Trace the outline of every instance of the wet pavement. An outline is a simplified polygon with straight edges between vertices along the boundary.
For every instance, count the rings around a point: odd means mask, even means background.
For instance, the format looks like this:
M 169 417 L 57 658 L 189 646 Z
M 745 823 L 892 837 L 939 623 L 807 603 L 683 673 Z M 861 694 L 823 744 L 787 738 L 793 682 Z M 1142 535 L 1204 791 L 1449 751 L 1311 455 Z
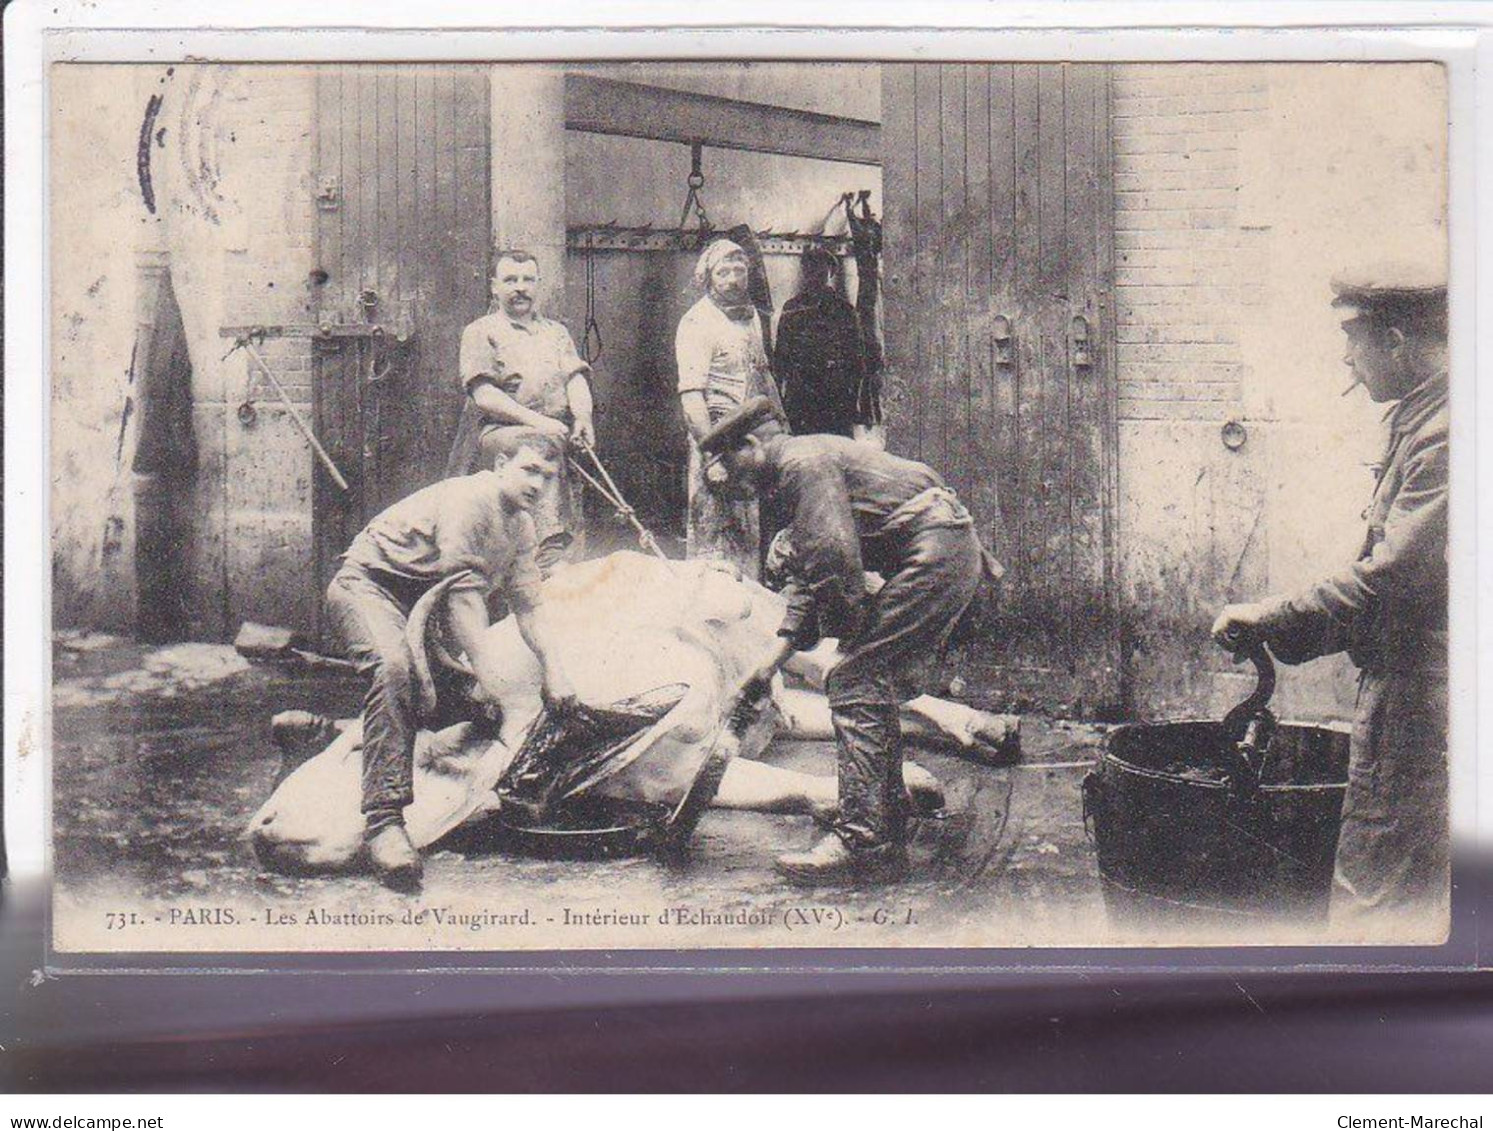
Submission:
M 1097 941 L 1105 926 L 1097 870 L 1082 818 L 1080 783 L 1104 739 L 1101 727 L 1026 719 L 1022 764 L 1001 768 L 978 765 L 941 750 L 908 751 L 942 780 L 948 795 L 947 818 L 916 823 L 913 878 L 884 888 L 816 890 L 813 902 L 831 909 L 795 933 L 791 919 L 807 898 L 773 873 L 774 854 L 809 845 L 818 832 L 807 818 L 712 810 L 704 818 L 687 862 L 669 867 L 647 857 L 595 862 L 538 860 L 485 848 L 469 837 L 431 852 L 420 907 L 482 907 L 495 913 L 530 906 L 551 923 L 645 907 L 655 918 L 673 907 L 708 916 L 667 936 L 614 921 L 574 933 L 575 945 L 692 945 L 708 937 L 717 945 L 938 945 Z M 305 923 L 307 909 L 363 918 L 410 908 L 410 898 L 386 891 L 367 876 L 290 877 L 264 871 L 241 835 L 251 815 L 272 791 L 281 762 L 268 732 L 272 714 L 294 706 L 336 716 L 355 715 L 362 691 L 357 680 L 339 673 L 294 671 L 244 661 L 224 645 L 183 645 L 154 649 L 116 638 L 60 636 L 54 653 L 53 840 L 57 917 L 93 915 L 113 899 L 156 910 L 199 905 L 253 907 L 258 928 L 279 909 Z M 766 760 L 809 772 L 833 773 L 832 744 L 779 742 L 769 749 Z M 470 938 L 443 933 L 438 946 L 491 945 L 497 938 L 475 923 Z M 282 934 L 284 948 L 334 946 L 335 930 L 315 937 Z M 712 928 L 709 915 L 737 916 L 745 922 Z

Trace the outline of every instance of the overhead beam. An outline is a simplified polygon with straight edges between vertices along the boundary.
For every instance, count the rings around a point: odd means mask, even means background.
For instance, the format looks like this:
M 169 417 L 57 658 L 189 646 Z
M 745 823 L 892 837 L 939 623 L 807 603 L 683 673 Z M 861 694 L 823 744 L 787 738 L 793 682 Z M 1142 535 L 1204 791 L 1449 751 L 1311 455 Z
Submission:
M 881 165 L 880 125 L 873 121 L 835 116 L 574 73 L 565 76 L 565 127 L 570 130 L 647 139 L 867 165 Z

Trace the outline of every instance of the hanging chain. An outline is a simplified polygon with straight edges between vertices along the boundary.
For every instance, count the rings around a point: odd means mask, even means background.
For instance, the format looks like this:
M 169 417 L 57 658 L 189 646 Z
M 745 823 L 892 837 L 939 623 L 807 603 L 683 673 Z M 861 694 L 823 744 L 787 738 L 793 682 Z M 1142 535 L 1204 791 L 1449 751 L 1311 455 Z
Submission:
M 704 207 L 702 192 L 705 182 L 702 166 L 703 145 L 695 141 L 691 146 L 691 172 L 687 179 L 688 190 L 684 203 L 679 224 L 679 229 L 684 230 L 692 209 L 696 217 L 698 229 L 702 235 L 710 232 L 713 226 Z
M 588 245 L 585 256 L 585 320 L 581 350 L 581 357 L 589 364 L 594 364 L 603 353 L 603 340 L 596 314 L 596 282 L 594 249 Z

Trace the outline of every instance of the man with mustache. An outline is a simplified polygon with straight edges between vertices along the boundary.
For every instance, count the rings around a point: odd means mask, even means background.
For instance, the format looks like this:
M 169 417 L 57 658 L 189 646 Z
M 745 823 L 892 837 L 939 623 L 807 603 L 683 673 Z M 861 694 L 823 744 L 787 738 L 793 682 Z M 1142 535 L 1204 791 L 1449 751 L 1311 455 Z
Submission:
M 702 296 L 681 319 L 675 338 L 679 396 L 690 438 L 687 555 L 692 558 L 714 558 L 731 562 L 755 580 L 761 551 L 757 505 L 754 501 L 725 499 L 715 489 L 725 479 L 722 468 L 706 469 L 697 445 L 717 421 L 752 397 L 765 396 L 781 408 L 776 386 L 772 378 L 760 320 L 750 292 L 750 262 L 745 248 L 723 237 L 710 243 L 699 257 L 692 281 Z
M 564 557 L 578 555 L 583 547 L 583 514 L 578 485 L 570 474 L 566 453 L 568 443 L 595 444 L 590 366 L 579 355 L 567 327 L 537 313 L 541 273 L 534 255 L 518 249 L 498 253 L 491 285 L 495 309 L 470 324 L 462 334 L 459 374 L 468 402 L 447 469 L 447 476 L 466 474 L 478 464 L 491 467 L 497 458 L 510 456 L 523 444 L 537 442 L 553 452 L 556 471 L 532 513 L 539 541 L 538 563 L 546 577 Z
M 413 799 L 414 747 L 418 723 L 413 655 L 406 637 L 408 618 L 416 602 L 434 586 L 452 578 L 447 621 L 453 639 L 464 652 L 479 683 L 495 696 L 501 689 L 489 643 L 487 597 L 499 590 L 514 613 L 523 639 L 541 662 L 545 699 L 562 710 L 575 698 L 569 678 L 554 659 L 538 609 L 540 584 L 535 527 L 530 512 L 542 500 L 556 471 L 551 447 L 523 442 L 494 469 L 442 480 L 399 501 L 375 517 L 351 543 L 327 591 L 327 614 L 347 653 L 370 680 L 363 713 L 362 811 L 366 821 L 366 853 L 383 884 L 401 891 L 417 890 L 423 867 L 404 827 L 404 811 Z

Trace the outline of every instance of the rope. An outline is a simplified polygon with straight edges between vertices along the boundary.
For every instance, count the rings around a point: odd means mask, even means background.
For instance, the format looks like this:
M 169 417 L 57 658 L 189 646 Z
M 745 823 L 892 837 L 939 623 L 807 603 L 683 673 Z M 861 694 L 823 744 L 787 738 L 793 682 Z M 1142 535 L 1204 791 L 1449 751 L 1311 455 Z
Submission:
M 596 314 L 596 285 L 594 249 L 588 245 L 585 257 L 585 320 L 581 350 L 581 357 L 589 364 L 594 364 L 603 353 L 603 340 Z
M 588 456 L 605 485 L 592 475 L 573 457 L 568 457 L 569 466 L 613 507 L 618 516 L 632 526 L 643 549 L 666 562 L 671 562 L 650 530 L 646 528 L 636 516 L 636 511 L 627 503 L 620 490 L 601 462 L 593 447 L 588 444 L 578 443 L 576 447 Z

